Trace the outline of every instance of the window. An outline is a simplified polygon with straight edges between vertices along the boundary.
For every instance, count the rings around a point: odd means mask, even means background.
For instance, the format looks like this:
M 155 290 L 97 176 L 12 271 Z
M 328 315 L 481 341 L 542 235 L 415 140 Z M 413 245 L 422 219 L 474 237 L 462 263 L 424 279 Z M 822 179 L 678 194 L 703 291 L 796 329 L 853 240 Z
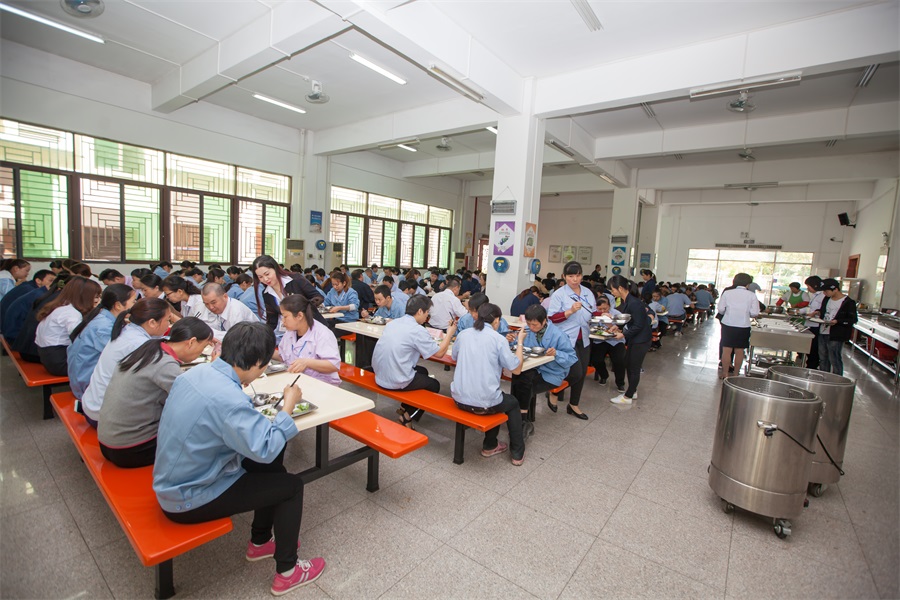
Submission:
M 163 258 L 175 261 L 188 260 L 206 263 L 248 263 L 264 252 L 283 262 L 288 229 L 291 180 L 287 176 L 270 173 L 7 120 L 0 120 L 0 256 L 45 259 L 67 257 L 96 261 L 149 263 Z
M 690 249 L 688 257 L 687 282 L 714 283 L 720 290 L 731 286 L 733 278 L 737 273 L 743 272 L 752 275 L 755 283 L 759 284 L 764 294 L 764 303 L 771 304 L 789 289 L 789 284 L 794 281 L 802 283 L 811 272 L 814 253 L 783 252 L 752 250 L 740 250 Z
M 338 187 L 332 187 L 330 242 L 345 244 L 345 262 L 352 267 L 362 267 L 374 263 L 385 266 L 412 267 L 423 269 L 433 266 L 449 268 L 451 229 L 453 222 L 453 211 L 441 208 Z

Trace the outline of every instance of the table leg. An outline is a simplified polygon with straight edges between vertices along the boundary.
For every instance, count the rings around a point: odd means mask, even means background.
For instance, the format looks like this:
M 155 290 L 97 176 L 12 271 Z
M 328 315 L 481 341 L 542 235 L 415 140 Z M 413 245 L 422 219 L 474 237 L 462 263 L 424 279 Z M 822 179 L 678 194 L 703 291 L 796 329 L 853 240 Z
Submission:
M 170 559 L 155 566 L 155 598 L 162 600 L 168 599 L 175 595 L 173 576 L 173 560 Z
M 315 459 L 316 469 L 323 470 L 327 469 L 329 462 L 329 440 L 330 426 L 326 423 L 316 426 L 316 457 Z
M 50 399 L 52 392 L 51 386 L 46 385 L 42 386 L 43 400 L 43 420 L 53 419 L 54 415 L 53 408 Z

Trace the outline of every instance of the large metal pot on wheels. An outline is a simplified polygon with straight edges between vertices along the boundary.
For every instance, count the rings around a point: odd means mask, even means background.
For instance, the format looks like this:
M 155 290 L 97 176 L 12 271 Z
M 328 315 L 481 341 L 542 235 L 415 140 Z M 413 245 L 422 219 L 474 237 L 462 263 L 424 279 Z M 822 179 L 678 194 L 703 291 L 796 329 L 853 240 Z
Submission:
M 806 389 L 818 395 L 823 402 L 823 414 L 819 425 L 810 475 L 810 493 L 816 497 L 821 496 L 828 484 L 836 483 L 840 480 L 849 427 L 849 423 L 855 392 L 855 382 L 849 378 L 826 372 L 805 368 L 786 366 L 772 366 L 767 370 L 766 378 Z
M 775 534 L 783 538 L 790 534 L 790 519 L 800 514 L 804 506 L 818 424 L 822 409 L 822 400 L 811 391 L 777 381 L 747 377 L 729 377 L 724 380 L 717 421 L 709 474 L 709 485 L 725 502 L 725 511 L 730 512 L 735 506 L 773 518 Z

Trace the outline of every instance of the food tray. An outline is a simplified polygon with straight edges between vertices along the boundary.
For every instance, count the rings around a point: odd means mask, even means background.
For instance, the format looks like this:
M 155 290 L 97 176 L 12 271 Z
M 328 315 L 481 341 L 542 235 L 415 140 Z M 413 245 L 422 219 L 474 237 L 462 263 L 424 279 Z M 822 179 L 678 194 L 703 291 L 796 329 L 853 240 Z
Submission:
M 318 409 L 318 406 L 308 401 L 301 401 L 295 408 L 291 416 L 295 418 L 301 417 L 311 413 Z M 267 404 L 256 408 L 261 414 L 271 421 L 273 421 L 280 410 L 280 408 L 276 409 L 274 404 Z M 306 410 L 301 410 L 300 407 L 303 403 L 307 405 Z

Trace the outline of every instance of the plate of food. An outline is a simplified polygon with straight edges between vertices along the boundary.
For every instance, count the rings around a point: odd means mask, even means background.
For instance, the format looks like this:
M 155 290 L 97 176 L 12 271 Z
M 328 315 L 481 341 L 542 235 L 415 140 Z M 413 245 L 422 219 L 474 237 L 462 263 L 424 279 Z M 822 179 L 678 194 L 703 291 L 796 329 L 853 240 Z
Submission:
M 365 320 L 367 323 L 377 325 L 384 325 L 386 322 L 385 318 L 380 316 L 371 316 Z
M 318 406 L 305 400 L 298 403 L 295 407 L 291 415 L 294 418 L 304 416 L 318 409 Z M 273 421 L 280 410 L 277 404 L 268 404 L 256 407 L 260 413 L 271 421 Z
M 826 321 L 820 318 L 816 317 L 810 317 L 805 320 L 815 323 L 817 323 L 821 324 L 826 323 Z
M 660 316 L 663 316 L 668 314 L 668 313 L 667 309 L 664 308 L 656 312 L 656 314 Z

